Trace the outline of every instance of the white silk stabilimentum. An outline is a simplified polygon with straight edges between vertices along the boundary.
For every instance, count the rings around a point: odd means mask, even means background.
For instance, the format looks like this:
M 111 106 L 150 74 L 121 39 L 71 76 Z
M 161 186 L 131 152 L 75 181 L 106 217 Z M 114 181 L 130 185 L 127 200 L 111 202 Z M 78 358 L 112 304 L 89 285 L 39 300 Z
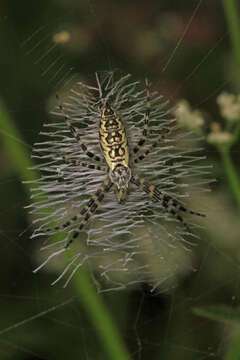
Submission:
M 80 216 L 68 226 L 61 228 L 61 224 L 65 223 L 79 213 L 108 176 L 108 167 L 101 152 L 99 141 L 99 126 L 102 105 L 108 102 L 121 119 L 126 130 L 130 155 L 130 164 L 131 172 L 145 179 L 147 183 L 155 185 L 159 191 L 188 208 L 186 202 L 207 188 L 209 167 L 204 163 L 204 158 L 199 147 L 199 141 L 191 133 L 183 131 L 173 118 L 167 102 L 150 88 L 150 116 L 147 139 L 136 156 L 132 150 L 142 136 L 146 106 L 146 90 L 143 82 L 134 82 L 129 75 L 122 75 L 115 72 L 105 72 L 95 75 L 95 85 L 89 86 L 78 82 L 61 107 L 57 106 L 53 117 L 53 122 L 44 125 L 45 130 L 41 134 L 41 142 L 34 144 L 33 155 L 38 164 L 35 168 L 40 172 L 41 176 L 32 186 L 32 203 L 29 208 L 34 220 L 35 231 L 31 237 L 36 238 L 44 237 L 44 244 L 43 248 L 46 260 L 38 267 L 36 271 L 57 259 L 62 258 L 60 275 L 54 283 L 64 277 L 66 285 L 81 266 L 87 266 L 91 271 L 99 288 L 109 290 L 147 282 L 152 289 L 166 287 L 174 283 L 174 279 L 192 266 L 188 255 L 193 236 L 198 236 L 198 228 L 193 222 L 199 217 L 182 212 L 181 216 L 188 225 L 188 229 L 165 209 L 161 202 L 153 199 L 133 183 L 129 183 L 128 191 L 124 204 L 118 204 L 113 187 L 106 195 L 94 214 L 89 219 L 83 229 L 70 247 L 65 250 L 64 246 L 82 221 Z M 81 148 L 67 126 L 63 117 L 67 117 L 78 131 L 81 139 L 90 151 L 102 158 L 99 164 L 107 171 L 87 168 L 73 162 L 75 161 L 96 164 Z M 70 163 L 64 162 L 63 157 L 75 160 Z M 53 229 L 59 225 L 59 230 Z M 145 154 L 144 160 L 140 157 Z M 202 209 L 190 209 L 198 211 Z

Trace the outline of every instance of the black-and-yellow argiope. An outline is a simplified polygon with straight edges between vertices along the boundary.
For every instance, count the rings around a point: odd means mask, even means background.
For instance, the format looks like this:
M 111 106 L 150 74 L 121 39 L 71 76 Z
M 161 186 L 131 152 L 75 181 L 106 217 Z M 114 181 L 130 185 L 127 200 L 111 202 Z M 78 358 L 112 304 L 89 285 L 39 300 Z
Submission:
M 138 155 L 139 151 L 147 141 L 148 135 L 148 127 L 151 109 L 150 100 L 150 92 L 148 79 L 145 80 L 146 90 L 146 107 L 144 117 L 144 125 L 141 137 L 138 141 L 137 144 L 129 154 L 129 150 L 127 136 L 122 122 L 118 115 L 108 101 L 103 102 L 101 109 L 99 131 L 99 141 L 105 161 L 105 166 L 99 165 L 102 161 L 101 157 L 88 150 L 88 148 L 82 140 L 78 130 L 72 125 L 70 116 L 66 115 L 62 106 L 59 101 L 59 108 L 65 120 L 65 123 L 82 150 L 94 163 L 90 163 L 74 159 L 63 154 L 61 158 L 66 164 L 70 164 L 77 167 L 81 166 L 90 169 L 99 170 L 107 173 L 107 177 L 95 193 L 79 212 L 63 223 L 53 228 L 48 228 L 44 230 L 46 232 L 63 230 L 80 221 L 77 228 L 73 233 L 71 238 L 66 243 L 64 247 L 66 250 L 78 236 L 80 232 L 93 214 L 94 214 L 104 199 L 106 193 L 110 191 L 114 185 L 119 205 L 126 200 L 129 183 L 133 184 L 155 201 L 160 202 L 164 210 L 180 222 L 188 232 L 190 231 L 181 214 L 182 213 L 188 213 L 200 216 L 204 215 L 186 208 L 181 203 L 170 196 L 165 194 L 154 185 L 149 183 L 142 178 L 132 172 L 132 165 L 140 161 L 144 160 L 146 156 L 150 154 L 151 149 L 147 149 L 143 154 Z M 101 88 L 97 73 L 96 77 L 99 88 L 99 93 L 101 96 Z M 152 148 L 156 147 L 158 143 L 154 142 Z

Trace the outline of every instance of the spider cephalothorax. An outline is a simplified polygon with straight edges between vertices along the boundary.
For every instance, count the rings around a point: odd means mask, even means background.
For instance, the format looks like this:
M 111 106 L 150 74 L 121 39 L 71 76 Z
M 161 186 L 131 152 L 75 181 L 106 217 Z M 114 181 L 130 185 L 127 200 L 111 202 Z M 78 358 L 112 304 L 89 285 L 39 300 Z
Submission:
M 124 201 L 127 191 L 130 179 L 131 179 L 131 169 L 128 167 L 121 165 L 117 165 L 114 170 L 110 170 L 109 175 L 109 176 L 111 180 L 116 186 L 116 191 L 118 202 L 121 203 Z

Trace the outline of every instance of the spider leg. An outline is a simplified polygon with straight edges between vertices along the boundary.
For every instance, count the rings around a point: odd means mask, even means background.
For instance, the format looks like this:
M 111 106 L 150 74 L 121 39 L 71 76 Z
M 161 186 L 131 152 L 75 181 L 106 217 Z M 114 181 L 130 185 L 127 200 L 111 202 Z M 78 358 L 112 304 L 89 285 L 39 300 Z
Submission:
M 87 205 L 84 209 L 85 209 L 84 215 L 85 213 L 85 215 L 83 219 L 78 227 L 78 230 L 74 231 L 73 235 L 68 241 L 63 248 L 67 249 L 74 241 L 79 235 L 81 230 L 82 230 L 92 215 L 93 215 L 104 198 L 104 193 L 108 193 L 111 188 L 113 184 L 110 180 L 111 179 L 107 178 L 97 192 L 92 196 Z
M 168 133 L 172 132 L 168 129 L 165 133 L 165 134 L 161 135 L 159 135 L 157 141 L 154 141 L 149 149 L 148 149 L 142 154 L 137 156 L 133 158 L 134 163 L 138 163 L 138 162 L 143 160 L 148 155 L 152 152 L 152 150 L 158 146 L 159 141 L 164 140 L 162 141 L 166 140 L 166 134 L 170 134 Z
M 90 151 L 89 151 L 87 147 L 81 139 L 80 135 L 77 129 L 71 124 L 70 117 L 66 114 L 65 113 L 62 105 L 59 100 L 59 96 L 57 94 L 56 97 L 58 101 L 58 106 L 63 115 L 65 122 L 70 131 L 85 154 L 92 159 L 99 162 L 100 160 L 101 162 L 101 158 Z
M 151 147 L 152 148 L 147 149 L 144 153 L 138 156 L 133 159 L 134 163 L 139 163 L 137 162 L 141 161 L 146 158 L 147 154 L 148 156 L 149 154 L 152 150 L 153 149 L 157 147 L 157 142 L 154 142 Z
M 85 167 L 91 169 L 99 170 L 100 171 L 107 172 L 107 171 L 106 167 L 100 166 L 101 165 L 92 164 L 75 159 L 71 159 L 64 155 L 60 155 L 60 158 L 67 164 L 73 164 L 75 166 L 80 166 Z
M 144 126 L 142 136 L 135 147 L 133 148 L 133 152 L 135 155 L 144 144 L 146 140 L 148 133 L 148 126 L 150 114 L 150 96 L 149 83 L 147 78 L 145 79 L 146 91 L 147 101 L 146 106 L 146 110 L 144 116 Z
M 188 232 L 189 231 L 189 227 L 188 226 L 182 217 L 179 213 L 179 212 L 183 212 L 203 217 L 205 217 L 205 215 L 198 212 L 193 211 L 186 208 L 180 203 L 171 197 L 158 190 L 156 186 L 151 184 L 150 184 L 143 179 L 136 175 L 133 175 L 130 180 L 131 182 L 137 186 L 146 193 L 153 199 L 156 201 L 160 201 L 161 204 L 166 211 L 175 217 L 178 221 L 182 223 Z
M 104 198 L 104 193 L 107 193 L 111 188 L 113 184 L 110 180 L 109 178 L 106 178 L 101 186 L 96 192 L 90 199 L 84 207 L 82 208 L 80 212 L 72 217 L 64 223 L 59 225 L 52 228 L 50 228 L 44 229 L 44 232 L 48 232 L 52 231 L 63 230 L 75 223 L 79 219 L 83 217 L 83 218 L 78 227 L 78 230 L 74 231 L 72 238 L 70 238 L 64 247 L 66 250 L 78 236 L 80 232 L 86 224 L 91 216 L 93 215 Z

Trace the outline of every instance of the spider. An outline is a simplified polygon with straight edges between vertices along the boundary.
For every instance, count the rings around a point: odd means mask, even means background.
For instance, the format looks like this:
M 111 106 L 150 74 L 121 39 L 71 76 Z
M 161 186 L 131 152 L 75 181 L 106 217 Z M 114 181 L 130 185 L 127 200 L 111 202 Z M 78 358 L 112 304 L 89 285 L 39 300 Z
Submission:
M 203 217 L 205 215 L 188 209 L 177 200 L 164 193 L 156 186 L 148 182 L 143 178 L 137 175 L 130 164 L 130 158 L 132 164 L 142 161 L 150 153 L 150 149 L 146 150 L 140 155 L 138 154 L 140 149 L 144 148 L 149 133 L 148 128 L 151 110 L 150 97 L 150 86 L 147 77 L 145 80 L 146 102 L 146 107 L 143 120 L 144 124 L 141 137 L 131 151 L 128 145 L 128 138 L 123 123 L 118 114 L 108 100 L 103 101 L 100 109 L 99 134 L 99 142 L 106 166 L 102 166 L 102 158 L 90 151 L 87 146 L 82 140 L 78 129 L 72 125 L 71 117 L 64 112 L 63 104 L 61 104 L 57 94 L 58 108 L 62 114 L 67 127 L 82 150 L 92 162 L 85 162 L 62 155 L 60 157 L 64 163 L 69 164 L 75 167 L 85 167 L 89 169 L 99 170 L 108 174 L 102 184 L 95 193 L 79 212 L 60 225 L 51 228 L 47 228 L 43 231 L 48 232 L 54 230 L 63 230 L 80 221 L 76 229 L 64 245 L 64 249 L 67 249 L 79 235 L 81 231 L 98 208 L 103 201 L 106 193 L 115 188 L 116 199 L 121 207 L 127 199 L 130 182 L 146 194 L 154 201 L 160 202 L 163 209 L 184 226 L 187 231 L 190 232 L 189 227 L 182 217 L 181 213 L 187 213 Z M 100 96 L 102 96 L 100 81 L 96 72 L 96 79 L 98 84 Z M 158 143 L 154 142 L 152 148 L 156 147 Z M 164 140 L 164 134 L 160 137 Z

